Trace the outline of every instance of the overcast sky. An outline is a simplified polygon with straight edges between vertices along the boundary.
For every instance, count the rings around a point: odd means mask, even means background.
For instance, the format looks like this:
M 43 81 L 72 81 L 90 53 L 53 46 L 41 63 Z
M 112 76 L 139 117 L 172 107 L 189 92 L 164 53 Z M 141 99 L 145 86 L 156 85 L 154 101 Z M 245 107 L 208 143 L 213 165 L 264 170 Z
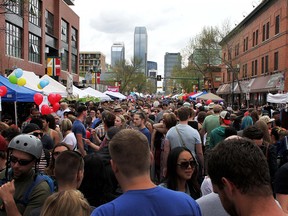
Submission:
M 202 0 L 200 1 L 186 0 L 106 0 L 102 1 L 94 0 L 75 0 L 75 6 L 70 7 L 77 13 L 80 18 L 80 51 L 101 51 L 106 57 L 106 63 L 111 64 L 111 47 L 114 42 L 124 42 L 125 46 L 125 58 L 128 60 L 133 57 L 134 29 L 137 26 L 145 26 L 148 34 L 148 60 L 158 62 L 158 73 L 163 75 L 164 63 L 164 56 L 166 52 L 181 52 L 188 44 L 190 39 L 201 32 L 201 29 L 205 26 L 220 26 L 225 20 L 229 19 L 232 25 L 236 23 L 240 23 L 244 15 L 249 14 L 253 9 L 253 5 L 259 4 L 262 0 L 237 0 Z

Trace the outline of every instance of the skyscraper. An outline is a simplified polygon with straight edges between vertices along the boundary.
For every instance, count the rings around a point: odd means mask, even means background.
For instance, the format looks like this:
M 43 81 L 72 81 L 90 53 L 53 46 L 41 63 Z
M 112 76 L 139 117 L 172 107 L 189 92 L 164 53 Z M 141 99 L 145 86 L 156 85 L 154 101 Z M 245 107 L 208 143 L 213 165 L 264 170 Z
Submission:
M 118 43 L 114 43 L 111 48 L 111 66 L 114 67 L 116 63 L 120 61 L 124 61 L 125 59 L 125 48 L 124 43 L 120 42 L 116 42 Z
M 148 75 L 147 72 L 147 53 L 148 41 L 148 37 L 146 29 L 146 27 L 135 27 L 134 36 L 134 61 L 141 61 L 141 65 L 139 71 L 140 72 L 146 74 L 144 75 Z
M 165 80 L 164 85 L 164 89 L 166 93 L 172 91 L 173 85 L 173 80 L 169 80 L 170 76 L 171 77 L 173 69 L 176 67 L 181 68 L 182 55 L 181 57 L 180 53 L 170 53 L 166 52 L 164 59 L 164 78 Z

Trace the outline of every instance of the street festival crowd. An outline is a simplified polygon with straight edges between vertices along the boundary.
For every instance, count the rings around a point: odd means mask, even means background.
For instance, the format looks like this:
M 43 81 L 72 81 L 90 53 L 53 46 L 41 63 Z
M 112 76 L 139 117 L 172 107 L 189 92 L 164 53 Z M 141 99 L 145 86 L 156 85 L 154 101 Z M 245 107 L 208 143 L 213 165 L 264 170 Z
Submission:
M 224 102 L 210 101 L 195 101 L 148 97 L 97 103 L 91 101 L 84 104 L 61 102 L 61 108 L 55 113 L 43 116 L 37 106 L 33 105 L 25 121 L 16 126 L 10 117 L 3 115 L 0 125 L 0 177 L 1 181 L 0 194 L 0 215 L 51 215 L 55 216 L 60 215 L 160 215 L 264 215 L 275 216 L 288 214 L 288 143 L 287 138 L 288 132 L 283 125 L 282 111 L 271 105 L 252 107 L 229 107 Z

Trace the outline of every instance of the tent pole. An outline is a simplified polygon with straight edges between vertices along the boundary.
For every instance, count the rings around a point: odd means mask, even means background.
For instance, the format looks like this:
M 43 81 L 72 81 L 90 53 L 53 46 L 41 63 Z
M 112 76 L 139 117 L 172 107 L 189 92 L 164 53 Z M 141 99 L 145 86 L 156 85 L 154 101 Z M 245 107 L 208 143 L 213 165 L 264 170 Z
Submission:
M 14 105 L 15 119 L 15 123 L 17 127 L 18 125 L 17 112 L 17 103 L 18 102 L 14 101 Z

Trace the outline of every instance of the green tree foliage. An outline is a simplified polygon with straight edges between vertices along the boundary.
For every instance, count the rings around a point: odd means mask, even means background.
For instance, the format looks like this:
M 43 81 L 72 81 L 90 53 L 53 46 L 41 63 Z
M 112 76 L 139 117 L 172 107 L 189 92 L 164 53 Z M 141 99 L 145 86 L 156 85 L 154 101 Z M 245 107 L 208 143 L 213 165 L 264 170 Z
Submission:
M 120 92 L 126 93 L 130 93 L 131 91 L 135 91 L 143 93 L 156 93 L 151 91 L 155 90 L 151 87 L 151 79 L 149 79 L 143 73 L 139 72 L 141 65 L 141 61 L 136 59 L 132 60 L 131 59 L 131 64 L 125 60 L 123 61 L 116 62 L 116 64 L 112 70 L 113 70 L 114 74 L 112 77 L 113 80 L 122 82 L 121 83 Z M 154 82 L 153 79 L 152 82 Z

